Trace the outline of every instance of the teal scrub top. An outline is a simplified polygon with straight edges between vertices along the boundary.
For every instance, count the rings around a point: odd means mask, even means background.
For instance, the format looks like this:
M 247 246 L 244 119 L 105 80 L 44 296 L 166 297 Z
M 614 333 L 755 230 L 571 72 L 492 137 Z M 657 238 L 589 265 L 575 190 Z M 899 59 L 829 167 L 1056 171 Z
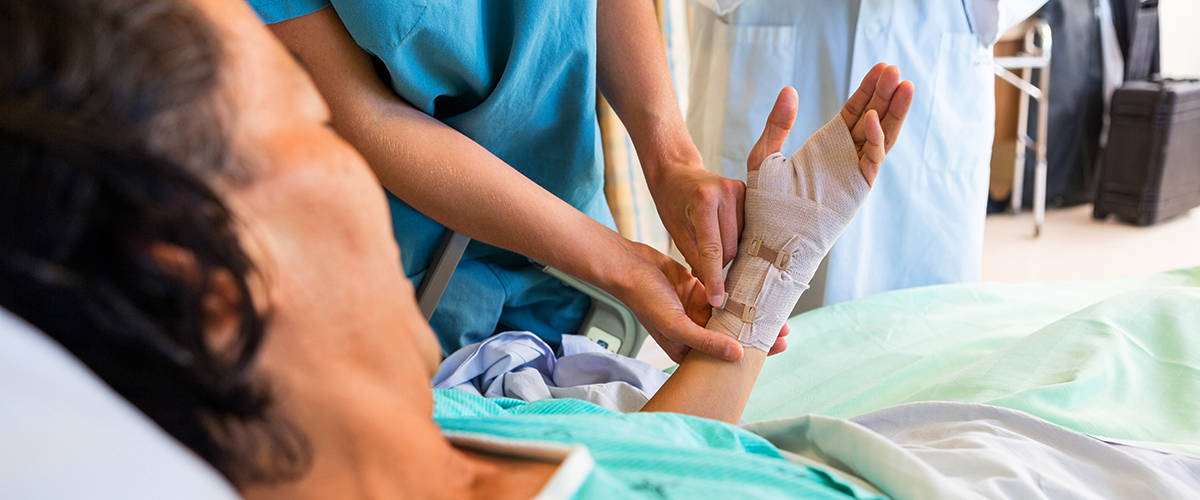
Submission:
M 408 103 L 466 135 L 536 183 L 601 223 L 613 228 L 614 224 L 603 194 L 603 165 L 596 115 L 596 0 L 533 0 L 527 1 L 433 0 L 249 0 L 265 23 L 273 23 L 311 13 L 331 4 L 356 43 L 376 58 L 392 89 Z M 446 229 L 389 193 L 394 233 L 401 249 L 405 273 L 412 279 L 427 268 Z M 466 254 L 467 259 L 497 254 L 503 250 L 473 241 Z
M 434 418 L 443 431 L 478 434 L 503 438 L 532 440 L 585 445 L 596 462 L 574 499 L 657 499 L 676 498 L 699 499 L 771 499 L 794 498 L 819 499 L 880 498 L 839 478 L 831 471 L 792 463 L 764 438 L 735 426 L 713 420 L 671 413 L 640 413 L 622 414 L 584 401 L 569 399 L 548 399 L 529 403 L 507 398 L 490 399 L 455 390 L 435 390 Z

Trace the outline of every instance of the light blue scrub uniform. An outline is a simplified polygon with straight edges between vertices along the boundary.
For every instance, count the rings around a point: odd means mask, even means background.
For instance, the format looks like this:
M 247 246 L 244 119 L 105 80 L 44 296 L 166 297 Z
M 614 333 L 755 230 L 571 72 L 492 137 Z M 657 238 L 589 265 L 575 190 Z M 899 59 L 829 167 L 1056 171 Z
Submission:
M 595 0 L 490 1 L 480 0 L 332 0 L 332 6 L 355 41 L 379 61 L 382 76 L 401 99 L 466 135 L 535 182 L 599 222 L 615 227 L 603 194 L 603 163 L 595 111 L 596 93 Z M 575 332 L 591 300 L 533 267 L 526 258 L 476 241 L 471 243 L 430 322 L 447 353 L 483 339 L 500 330 L 528 330 L 556 345 L 562 333 Z M 410 279 L 419 283 L 447 229 L 389 193 L 394 233 L 402 251 L 403 268 Z M 330 0 L 249 0 L 264 21 L 270 23 L 304 15 L 330 5 Z M 460 198 L 459 203 L 470 204 L 475 200 Z

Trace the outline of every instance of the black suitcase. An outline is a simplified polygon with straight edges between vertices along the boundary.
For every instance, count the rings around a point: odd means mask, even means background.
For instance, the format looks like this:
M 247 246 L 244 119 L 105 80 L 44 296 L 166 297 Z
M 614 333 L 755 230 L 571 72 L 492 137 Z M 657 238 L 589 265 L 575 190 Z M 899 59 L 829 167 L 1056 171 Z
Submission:
M 1149 225 L 1183 213 L 1200 204 L 1200 80 L 1129 81 L 1115 92 L 1112 102 L 1109 138 L 1097 187 L 1093 216 L 1101 220 L 1112 213 L 1122 220 L 1140 225 Z

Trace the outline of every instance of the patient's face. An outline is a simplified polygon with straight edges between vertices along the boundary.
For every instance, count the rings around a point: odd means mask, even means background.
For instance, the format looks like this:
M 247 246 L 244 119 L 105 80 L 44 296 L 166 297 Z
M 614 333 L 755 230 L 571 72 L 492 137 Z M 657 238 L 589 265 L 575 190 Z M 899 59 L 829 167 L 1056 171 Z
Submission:
M 435 338 L 416 307 L 411 284 L 403 276 L 398 249 L 390 233 L 390 220 L 384 194 L 362 157 L 327 126 L 330 112 L 305 73 L 262 24 L 243 0 L 193 0 L 215 25 L 226 49 L 221 70 L 227 122 L 237 152 L 248 167 L 248 182 L 229 181 L 217 187 L 244 227 L 242 242 L 266 278 L 256 292 L 270 318 L 270 330 L 260 360 L 272 378 L 307 375 L 314 380 L 292 380 L 297 384 L 316 383 L 322 376 L 351 364 L 400 370 L 419 370 L 427 379 L 436 368 L 440 354 Z

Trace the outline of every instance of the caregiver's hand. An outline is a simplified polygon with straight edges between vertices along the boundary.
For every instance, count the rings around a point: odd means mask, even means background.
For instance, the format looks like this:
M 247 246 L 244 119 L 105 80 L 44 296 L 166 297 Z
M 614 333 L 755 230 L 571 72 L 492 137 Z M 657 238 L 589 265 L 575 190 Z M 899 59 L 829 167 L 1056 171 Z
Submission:
M 745 186 L 743 182 L 706 171 L 697 158 L 647 171 L 647 182 L 664 225 L 695 275 L 704 285 L 707 291 L 707 303 L 720 308 L 725 290 L 723 269 L 736 255 L 742 220 Z
M 627 260 L 621 267 L 621 277 L 612 293 L 632 310 L 654 339 L 674 361 L 681 362 L 692 347 L 709 355 L 731 361 L 739 360 L 743 354 L 742 346 L 728 335 L 703 328 L 711 312 L 703 286 L 685 267 L 669 257 L 646 245 L 627 240 Z
M 646 245 L 626 240 L 628 260 L 622 267 L 621 281 L 612 293 L 634 312 L 653 338 L 674 361 L 681 362 L 692 349 L 729 361 L 738 361 L 743 355 L 743 347 L 730 336 L 704 328 L 712 312 L 703 284 L 686 268 L 671 258 Z M 790 330 L 785 323 L 769 354 L 776 354 L 786 349 L 786 337 Z

